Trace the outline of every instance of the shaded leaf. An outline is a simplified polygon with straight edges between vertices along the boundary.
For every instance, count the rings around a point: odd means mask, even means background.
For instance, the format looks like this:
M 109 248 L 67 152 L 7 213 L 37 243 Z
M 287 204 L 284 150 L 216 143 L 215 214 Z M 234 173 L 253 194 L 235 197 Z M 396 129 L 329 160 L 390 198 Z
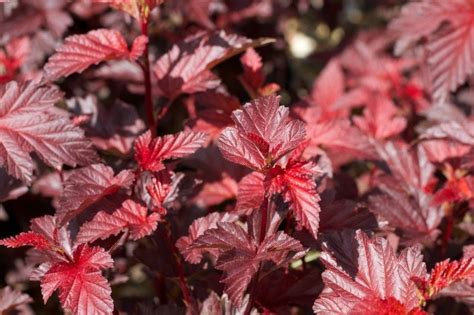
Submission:
M 223 30 L 209 35 L 201 33 L 190 37 L 172 47 L 171 50 L 164 55 L 158 60 L 153 68 L 154 73 L 158 81 L 158 85 L 162 95 L 172 99 L 183 93 L 188 93 L 190 94 L 216 88 L 220 84 L 220 80 L 209 70 L 223 61 L 248 48 L 265 44 L 271 41 L 266 39 L 252 40 L 232 34 L 226 34 Z
M 134 180 L 134 174 L 128 170 L 124 170 L 115 176 L 112 168 L 102 164 L 95 164 L 84 168 L 73 171 L 64 184 L 64 189 L 62 194 L 59 199 L 59 207 L 57 213 L 59 224 L 63 225 L 70 220 L 95 203 L 99 202 L 102 198 L 115 193 L 122 189 L 126 189 L 130 187 Z
M 30 153 L 34 152 L 47 164 L 59 170 L 63 164 L 74 166 L 78 164 L 86 165 L 97 159 L 96 153 L 92 150 L 90 142 L 84 138 L 82 131 L 63 117 L 58 115 L 53 110 L 54 104 L 63 96 L 57 89 L 50 87 L 42 87 L 32 82 L 19 84 L 13 81 L 5 86 L 4 90 L 0 89 L 0 102 L 1 106 L 0 111 L 0 165 L 6 168 L 9 174 L 29 184 L 31 183 L 34 166 Z

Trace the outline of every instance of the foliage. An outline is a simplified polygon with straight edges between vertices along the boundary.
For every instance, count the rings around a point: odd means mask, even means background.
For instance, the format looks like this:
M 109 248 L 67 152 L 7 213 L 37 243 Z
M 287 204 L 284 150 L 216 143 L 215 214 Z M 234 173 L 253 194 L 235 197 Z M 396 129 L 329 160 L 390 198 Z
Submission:
M 357 1 L 183 0 L 40 1 L 20 0 L 0 4 L 0 193 L 1 259 L 0 314 L 59 314 L 60 310 L 73 315 L 120 314 L 383 314 L 387 315 L 464 314 L 474 311 L 474 226 L 474 108 L 472 82 L 474 67 L 474 2 L 470 0 Z

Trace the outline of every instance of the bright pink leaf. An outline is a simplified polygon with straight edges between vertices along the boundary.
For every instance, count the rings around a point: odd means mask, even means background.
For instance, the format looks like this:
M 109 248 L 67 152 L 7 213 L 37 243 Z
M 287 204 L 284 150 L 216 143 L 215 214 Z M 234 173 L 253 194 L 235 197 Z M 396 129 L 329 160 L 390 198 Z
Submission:
M 415 276 L 424 277 L 426 273 L 426 268 L 419 250 L 415 248 L 407 248 L 397 257 L 393 250 L 385 239 L 381 238 L 370 239 L 367 235 L 359 230 L 354 237 L 353 233 L 349 231 L 341 234 L 337 234 L 323 244 L 323 251 L 320 257 L 326 267 L 322 276 L 326 287 L 314 304 L 313 310 L 319 314 L 349 314 L 371 301 L 371 305 L 387 306 L 400 305 L 407 311 L 417 307 L 420 302 L 417 296 L 417 288 L 411 278 Z M 384 308 L 376 310 L 383 314 Z
M 66 38 L 64 43 L 48 61 L 44 68 L 45 74 L 49 81 L 53 81 L 64 76 L 68 76 L 73 73 L 80 73 L 92 65 L 105 61 L 117 59 L 129 59 L 134 60 L 143 54 L 147 39 L 143 37 L 139 37 L 134 41 L 133 46 L 130 51 L 124 38 L 117 30 L 99 29 L 82 35 L 73 35 Z
M 64 164 L 74 166 L 78 164 L 87 165 L 97 158 L 96 153 L 92 150 L 91 143 L 84 138 L 82 131 L 63 117 L 58 115 L 53 111 L 54 103 L 61 99 L 62 95 L 57 89 L 50 87 L 42 87 L 32 82 L 22 84 L 11 82 L 6 85 L 4 89 L 0 89 L 0 102 L 2 106 L 0 110 L 0 165 L 6 168 L 9 174 L 27 183 L 31 183 L 34 166 L 30 153 L 35 153 L 47 164 L 58 169 Z
M 168 159 L 184 157 L 193 153 L 205 144 L 207 139 L 207 135 L 203 133 L 196 133 L 187 130 L 174 134 L 152 139 L 151 131 L 148 131 L 138 138 L 135 143 L 135 159 L 143 170 L 154 171 L 159 171 L 164 168 L 163 160 Z
M 113 169 L 102 164 L 95 164 L 84 168 L 73 171 L 64 184 L 64 189 L 59 201 L 59 208 L 57 212 L 58 222 L 62 225 L 76 216 L 90 206 L 107 196 L 115 193 L 122 189 L 128 189 L 134 181 L 134 176 L 132 172 L 128 170 L 124 170 L 114 177 Z
M 234 110 L 232 118 L 235 123 L 235 127 L 227 127 L 222 133 L 218 141 L 219 148 L 225 158 L 235 163 L 259 170 L 277 161 L 299 145 L 305 139 L 305 127 L 303 122 L 289 118 L 289 110 L 285 107 L 279 105 L 279 97 L 275 96 L 268 96 L 262 97 L 244 105 L 242 109 Z
M 79 246 L 74 252 L 72 261 L 55 263 L 45 274 L 41 280 L 41 286 L 43 298 L 46 304 L 53 292 L 59 289 L 59 298 L 63 307 L 76 315 L 89 314 L 101 314 L 105 315 L 112 314 L 113 310 L 113 302 L 111 296 L 111 288 L 107 281 L 101 274 L 100 270 L 113 267 L 113 261 L 109 254 L 99 247 L 90 247 L 84 244 Z
M 105 239 L 111 236 L 116 235 L 126 229 L 128 231 L 130 239 L 135 240 L 142 238 L 150 234 L 156 229 L 158 221 L 161 216 L 157 213 L 148 214 L 148 209 L 140 204 L 132 200 L 128 200 L 121 204 L 122 206 L 111 214 L 101 211 L 90 221 L 82 225 L 76 238 L 76 242 L 81 243 L 92 242 L 98 239 Z

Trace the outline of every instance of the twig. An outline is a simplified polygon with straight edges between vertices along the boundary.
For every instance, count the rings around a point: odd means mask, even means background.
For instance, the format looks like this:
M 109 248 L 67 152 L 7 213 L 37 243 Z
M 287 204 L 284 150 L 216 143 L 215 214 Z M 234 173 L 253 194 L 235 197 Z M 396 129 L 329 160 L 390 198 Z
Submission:
M 144 54 L 144 63 L 142 66 L 144 76 L 145 92 L 145 108 L 148 126 L 151 131 L 153 136 L 157 135 L 156 134 L 156 124 L 154 114 L 152 96 L 151 77 L 150 73 L 149 52 L 149 44 L 147 43 L 145 47 Z M 148 33 L 148 22 L 146 19 L 141 22 L 141 31 L 143 35 L 149 38 Z

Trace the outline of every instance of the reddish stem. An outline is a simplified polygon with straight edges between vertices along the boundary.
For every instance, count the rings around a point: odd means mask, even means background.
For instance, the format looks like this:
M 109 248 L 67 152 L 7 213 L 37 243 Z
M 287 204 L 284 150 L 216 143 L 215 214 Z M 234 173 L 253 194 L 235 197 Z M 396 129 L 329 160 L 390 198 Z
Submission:
M 157 135 L 156 134 L 156 124 L 154 114 L 152 97 L 151 76 L 150 72 L 149 53 L 149 44 L 147 43 L 145 47 L 144 54 L 144 63 L 142 69 L 144 74 L 145 94 L 145 108 L 148 126 L 151 131 L 153 136 Z M 141 23 L 141 31 L 143 35 L 149 38 L 148 31 L 148 21 L 144 19 Z
M 175 261 L 175 265 L 176 271 L 178 275 L 178 280 L 180 288 L 182 292 L 185 303 L 191 315 L 192 314 L 197 314 L 196 308 L 194 306 L 193 300 L 191 296 L 189 288 L 186 282 L 184 271 L 184 267 L 178 250 L 173 242 L 171 234 L 171 230 L 168 224 L 166 224 L 166 230 L 165 234 L 168 245 L 172 252 Z
M 268 219 L 268 209 L 270 205 L 270 197 L 268 197 L 267 200 L 267 202 L 262 203 L 261 212 L 262 210 L 261 217 L 261 221 L 260 230 L 259 241 L 260 243 L 263 242 L 266 236 L 267 225 Z
M 448 245 L 452 235 L 454 223 L 454 219 L 451 213 L 447 217 L 446 227 L 445 228 L 443 232 L 442 241 L 442 255 L 445 256 L 446 254 Z

